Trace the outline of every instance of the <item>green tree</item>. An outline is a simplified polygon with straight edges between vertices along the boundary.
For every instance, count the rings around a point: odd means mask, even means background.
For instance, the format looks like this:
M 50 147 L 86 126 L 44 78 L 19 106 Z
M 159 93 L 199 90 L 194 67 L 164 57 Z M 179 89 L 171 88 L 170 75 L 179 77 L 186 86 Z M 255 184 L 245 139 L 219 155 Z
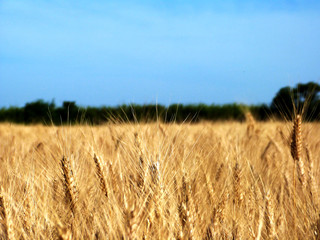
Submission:
M 289 87 L 285 87 L 281 88 L 273 99 L 270 107 L 273 114 L 279 117 L 283 116 L 287 119 L 291 119 L 294 115 L 296 113 L 304 114 L 307 119 L 313 120 L 317 117 L 316 114 L 319 113 L 319 101 L 320 85 L 313 82 L 309 82 L 304 84 L 302 83 L 297 84 L 294 88 Z
M 54 102 L 51 103 L 45 102 L 42 100 L 37 100 L 37 101 L 29 103 L 26 103 L 24 109 L 24 122 L 27 123 L 39 123 L 44 122 L 47 120 L 49 120 L 49 113 L 50 111 L 54 111 L 55 106 Z

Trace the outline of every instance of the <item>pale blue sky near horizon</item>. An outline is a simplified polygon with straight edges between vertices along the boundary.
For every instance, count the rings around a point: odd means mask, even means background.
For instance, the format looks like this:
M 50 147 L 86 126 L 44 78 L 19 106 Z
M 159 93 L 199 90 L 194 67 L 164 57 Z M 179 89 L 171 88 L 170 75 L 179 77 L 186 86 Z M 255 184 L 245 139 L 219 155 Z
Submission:
M 269 103 L 280 88 L 288 85 L 293 86 L 299 82 L 320 81 L 320 1 L 310 0 L 298 1 L 252 0 L 196 1 L 186 0 L 122 1 L 82 0 L 78 1 L 0 0 L 0 107 L 23 106 L 27 102 L 43 99 L 47 101 L 55 100 L 58 105 L 64 100 L 75 101 L 82 106 L 113 106 L 132 103 L 143 104 L 155 103 L 168 105 L 174 103 L 188 104 L 193 103 L 220 104 L 236 102 L 250 104 Z

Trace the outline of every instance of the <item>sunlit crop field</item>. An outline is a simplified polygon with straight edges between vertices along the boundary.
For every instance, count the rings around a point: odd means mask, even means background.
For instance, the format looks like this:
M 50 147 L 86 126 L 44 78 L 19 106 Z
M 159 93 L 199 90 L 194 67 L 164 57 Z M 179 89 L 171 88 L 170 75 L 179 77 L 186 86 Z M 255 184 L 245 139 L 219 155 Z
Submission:
M 292 146 L 292 136 L 293 122 L 282 123 L 278 122 L 258 123 L 250 120 L 246 123 L 228 122 L 219 123 L 175 124 L 152 123 L 148 124 L 114 124 L 98 126 L 28 126 L 5 124 L 0 124 L 0 210 L 1 220 L 0 239 L 296 239 L 319 239 L 320 225 L 319 189 L 320 179 L 320 123 L 302 123 L 302 135 L 299 159 L 294 157 Z

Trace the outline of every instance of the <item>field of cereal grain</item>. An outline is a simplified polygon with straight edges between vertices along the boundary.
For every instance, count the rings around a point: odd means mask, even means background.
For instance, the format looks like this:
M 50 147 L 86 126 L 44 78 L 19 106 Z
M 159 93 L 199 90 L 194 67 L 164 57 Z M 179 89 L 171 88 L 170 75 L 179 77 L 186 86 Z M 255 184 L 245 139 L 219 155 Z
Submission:
M 293 123 L 276 122 L 258 123 L 248 121 L 249 123 L 225 122 L 221 123 L 175 124 L 152 123 L 148 124 L 111 124 L 99 126 L 29 126 L 6 124 L 0 124 L 0 214 L 1 220 L 0 239 L 296 239 L 319 239 L 320 229 L 319 185 L 320 173 L 319 159 L 320 153 L 320 125 L 316 123 L 301 123 L 302 134 L 292 134 Z M 294 143 L 294 137 L 300 139 Z

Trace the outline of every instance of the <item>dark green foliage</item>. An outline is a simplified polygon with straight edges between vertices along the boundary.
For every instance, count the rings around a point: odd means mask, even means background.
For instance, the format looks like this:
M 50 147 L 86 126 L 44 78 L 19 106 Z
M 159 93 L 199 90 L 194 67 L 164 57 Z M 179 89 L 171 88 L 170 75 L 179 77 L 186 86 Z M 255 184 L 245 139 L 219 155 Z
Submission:
M 209 105 L 204 104 L 186 105 L 173 104 L 169 106 L 146 104 L 148 105 L 123 105 L 115 107 L 88 107 L 86 108 L 77 106 L 75 102 L 71 101 L 64 101 L 61 107 L 57 107 L 53 101 L 51 103 L 40 100 L 26 104 L 23 108 L 13 107 L 0 109 L 0 121 L 4 122 L 27 123 L 63 124 L 75 124 L 79 123 L 100 124 L 109 121 L 120 122 L 153 122 L 159 120 L 166 123 L 173 122 L 182 122 L 217 121 L 232 120 L 241 121 L 245 120 L 246 111 L 250 111 L 256 120 L 261 121 L 267 120 L 271 117 L 291 119 L 295 112 L 304 114 L 305 119 L 310 121 L 317 120 L 320 112 L 320 86 L 312 82 L 304 84 L 298 84 L 295 88 L 287 87 L 281 88 L 273 99 L 270 106 L 265 104 L 248 106 L 243 104 Z
M 24 108 L 12 107 L 8 108 L 1 108 L 0 111 L 0 121 L 3 122 L 7 121 L 8 122 L 23 123 L 24 121 Z
M 273 99 L 271 104 L 270 109 L 274 116 L 280 118 L 284 117 L 290 121 L 295 114 L 296 113 L 303 114 L 307 120 L 317 120 L 320 108 L 319 107 L 320 100 L 319 96 L 320 90 L 320 85 L 313 82 L 308 83 L 304 84 L 299 83 L 293 88 L 287 86 L 280 89 L 276 95 Z
M 36 123 L 45 121 L 47 115 L 49 111 L 54 111 L 55 107 L 55 105 L 52 101 L 52 103 L 47 103 L 42 100 L 37 100 L 37 101 L 29 103 L 26 103 L 25 107 L 24 108 L 24 122 L 27 123 Z
M 0 121 L 6 121 L 20 123 L 43 123 L 48 124 L 53 123 L 57 125 L 64 124 L 86 123 L 93 124 L 100 124 L 108 121 L 123 122 L 153 122 L 159 120 L 163 122 L 198 122 L 202 120 L 232 120 L 243 121 L 245 117 L 243 109 L 248 107 L 239 104 L 219 105 L 207 105 L 203 104 L 193 105 L 182 105 L 174 104 L 167 107 L 162 105 L 124 105 L 116 107 L 89 107 L 85 108 L 77 106 L 75 102 L 64 102 L 61 107 L 55 107 L 54 103 L 48 103 L 41 100 L 34 102 L 28 103 L 22 108 L 4 108 L 0 109 Z
M 261 104 L 263 105 L 258 105 L 250 106 L 250 108 L 249 109 L 255 119 L 259 121 L 264 121 L 270 119 L 270 118 L 272 115 L 272 113 L 269 106 L 265 104 Z

